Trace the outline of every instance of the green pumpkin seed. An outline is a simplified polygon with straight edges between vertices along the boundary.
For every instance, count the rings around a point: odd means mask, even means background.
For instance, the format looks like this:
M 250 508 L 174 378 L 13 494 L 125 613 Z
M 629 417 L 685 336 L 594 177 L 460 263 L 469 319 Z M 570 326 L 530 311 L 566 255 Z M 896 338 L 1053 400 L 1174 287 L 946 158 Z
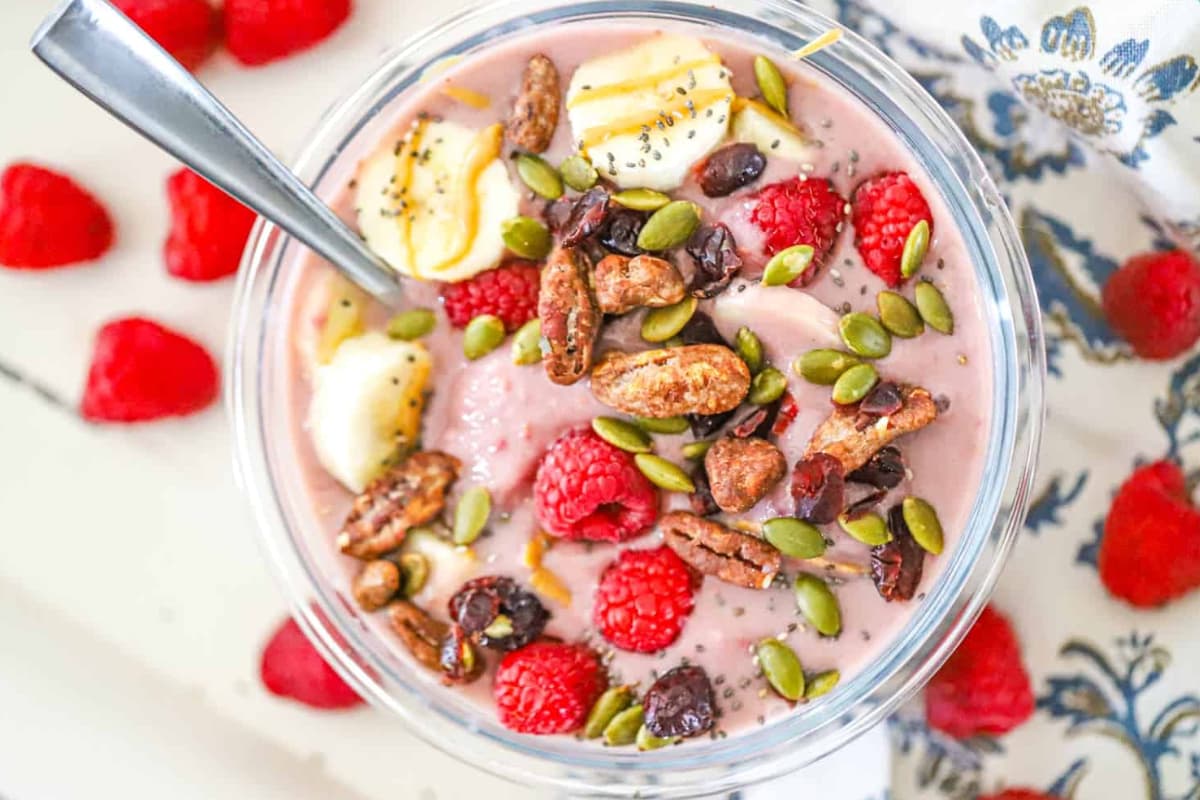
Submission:
M 832 394 L 833 401 L 840 405 L 848 405 L 862 400 L 877 382 L 878 376 L 874 366 L 865 363 L 856 365 L 847 370 L 838 378 L 833 387 Z
M 816 349 L 807 352 L 794 361 L 792 368 L 806 380 L 817 385 L 833 385 L 846 370 L 862 362 L 856 355 L 832 349 Z
M 764 101 L 775 111 L 784 117 L 788 117 L 788 91 L 786 81 L 776 65 L 765 56 L 760 55 L 755 58 L 753 66 L 757 84 Z
M 549 254 L 553 244 L 550 232 L 544 224 L 530 217 L 518 216 L 501 223 L 502 238 L 506 247 L 517 256 L 532 260 L 541 260 Z
M 599 697 L 589 712 L 583 731 L 585 738 L 592 739 L 600 737 L 613 718 L 630 706 L 634 698 L 632 687 L 623 685 L 609 688 Z
M 773 367 L 767 367 L 752 378 L 747 398 L 748 402 L 757 405 L 767 405 L 779 399 L 787 388 L 787 378 L 781 371 Z
M 641 336 L 646 342 L 659 343 L 664 342 L 670 339 L 680 332 L 687 324 L 695 313 L 698 302 L 697 298 L 689 296 L 675 304 L 649 310 L 643 319 L 641 327 Z
M 653 735 L 644 724 L 637 734 L 635 741 L 639 751 L 648 751 L 658 749 L 665 746 L 673 744 L 679 741 L 679 737 L 658 737 Z
M 640 471 L 655 485 L 664 490 L 691 494 L 695 492 L 695 486 L 692 480 L 680 467 L 668 460 L 656 455 L 645 453 L 635 454 L 635 462 Z
M 665 348 L 673 348 L 685 346 L 686 344 L 685 340 L 680 335 L 675 335 L 661 344 Z
M 948 335 L 953 333 L 954 325 L 953 314 L 943 295 L 930 281 L 919 281 L 914 288 L 917 309 L 925 323 L 938 332 Z
M 605 743 L 610 746 L 624 746 L 632 744 L 637 740 L 637 735 L 643 726 L 644 720 L 643 706 L 639 704 L 630 707 L 618 713 L 605 728 L 603 732 Z
M 837 686 L 840 680 L 840 672 L 835 669 L 822 672 L 814 676 L 808 680 L 804 696 L 806 700 L 812 700 L 827 693 Z
M 474 486 L 463 493 L 455 509 L 452 538 L 455 545 L 469 545 L 475 541 L 483 531 L 487 524 L 491 509 L 491 500 L 489 490 L 483 486 Z
M 840 607 L 836 597 L 825 581 L 814 575 L 802 573 L 795 578 L 793 587 L 797 608 L 809 623 L 822 635 L 828 637 L 837 636 L 841 631 L 842 625 Z
M 775 638 L 767 638 L 760 641 L 756 647 L 756 656 L 764 676 L 773 689 L 781 696 L 790 701 L 797 701 L 803 697 L 805 689 L 805 680 L 801 663 L 795 652 L 787 645 Z
M 421 338 L 429 334 L 435 328 L 436 320 L 434 312 L 427 308 L 415 308 L 398 313 L 389 320 L 387 327 L 387 333 L 390 338 L 399 340 L 410 341 Z
M 944 543 L 943 530 L 935 510 L 931 504 L 921 498 L 909 496 L 902 501 L 902 512 L 904 521 L 915 541 L 924 549 L 934 555 L 939 555 L 943 551 Z
M 764 269 L 761 281 L 764 286 L 777 286 L 789 284 L 797 278 L 811 265 L 814 253 L 813 247 L 806 245 L 796 245 L 781 251 L 771 258 Z
M 839 331 L 846 346 L 854 353 L 865 358 L 876 359 L 886 357 L 891 351 L 891 336 L 878 320 L 863 312 L 853 312 L 843 316 L 839 322 Z
M 918 336 L 924 332 L 924 323 L 916 307 L 900 294 L 889 291 L 881 291 L 877 297 L 877 305 L 879 313 L 879 318 L 884 327 L 893 335 L 903 338 L 912 338 Z
M 401 554 L 398 559 L 398 563 L 402 576 L 402 591 L 405 596 L 411 598 L 418 594 L 424 587 L 428 577 L 430 567 L 428 559 L 420 553 L 410 552 Z
M 838 518 L 839 525 L 849 536 L 862 543 L 872 547 L 882 545 L 892 540 L 892 536 L 888 529 L 885 521 L 880 515 L 873 513 L 867 513 L 852 518 L 843 513 Z
M 686 444 L 681 447 L 681 453 L 685 459 L 696 461 L 703 459 L 713 444 L 713 440 L 698 440 Z
M 503 614 L 498 614 L 488 626 L 483 631 L 484 634 L 493 639 L 503 639 L 511 636 L 514 630 L 512 620 L 507 616 Z
M 819 557 L 825 552 L 827 544 L 821 532 L 811 523 L 792 517 L 779 517 L 763 521 L 762 528 L 765 539 L 783 554 L 793 558 L 806 559 Z
M 909 278 L 918 271 L 927 253 L 930 240 L 930 228 L 928 222 L 922 219 L 916 223 L 907 236 L 902 253 L 900 270 L 903 278 Z
M 505 337 L 505 329 L 504 324 L 496 315 L 478 315 L 470 320 L 464 331 L 463 342 L 463 352 L 467 359 L 475 360 L 484 356 L 496 349 L 503 341 Z
M 539 363 L 542 359 L 541 342 L 541 319 L 535 318 L 521 326 L 514 335 L 511 346 L 512 360 L 515 365 L 527 365 Z
M 689 201 L 672 201 L 658 210 L 647 220 L 638 236 L 637 245 L 643 250 L 654 252 L 663 251 L 685 243 L 691 236 L 699 224 L 701 216 L 699 207 Z
M 634 422 L 646 432 L 656 434 L 680 434 L 686 432 L 690 427 L 686 418 L 682 416 L 660 418 L 634 417 Z
M 593 187 L 599 181 L 597 172 L 587 158 L 579 154 L 575 154 L 565 159 L 560 165 L 559 171 L 566 185 L 579 192 L 584 192 Z
M 523 183 L 536 194 L 546 199 L 555 200 L 562 196 L 564 190 L 562 180 L 558 172 L 548 163 L 538 156 L 526 153 L 522 153 L 516 157 L 516 170 Z
M 650 436 L 643 430 L 632 423 L 617 418 L 601 416 L 592 419 L 592 427 L 596 434 L 609 443 L 625 451 L 633 453 L 647 453 L 652 449 L 652 442 Z
M 735 336 L 735 350 L 740 358 L 744 361 L 752 374 L 757 374 L 764 365 L 764 356 L 763 347 L 759 338 L 746 326 L 739 328 Z
M 612 194 L 611 199 L 618 204 L 624 207 L 640 211 L 656 211 L 671 202 L 671 198 L 666 194 L 649 189 L 641 188 L 632 188 Z

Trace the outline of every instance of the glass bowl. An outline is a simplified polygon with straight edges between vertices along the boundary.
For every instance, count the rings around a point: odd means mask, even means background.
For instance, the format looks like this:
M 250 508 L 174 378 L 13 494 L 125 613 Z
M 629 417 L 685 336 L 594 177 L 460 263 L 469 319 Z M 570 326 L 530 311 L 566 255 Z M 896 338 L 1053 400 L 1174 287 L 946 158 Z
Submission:
M 993 411 L 981 487 L 966 528 L 937 581 L 899 635 L 872 662 L 820 702 L 775 723 L 731 737 L 644 753 L 585 747 L 570 737 L 532 737 L 513 734 L 454 692 L 437 690 L 369 626 L 348 597 L 329 531 L 317 530 L 299 493 L 299 475 L 281 408 L 292 400 L 291 378 L 282 367 L 289 338 L 285 302 L 294 281 L 297 243 L 261 220 L 248 243 L 236 296 L 229 357 L 228 402 L 234 426 L 238 475 L 252 505 L 265 553 L 302 627 L 346 680 L 371 703 L 395 712 L 424 740 L 482 768 L 529 785 L 550 786 L 574 795 L 673 797 L 715 794 L 791 772 L 828 754 L 879 722 L 919 689 L 953 649 L 982 608 L 1022 524 L 1029 496 L 1042 425 L 1044 362 L 1039 313 L 1030 271 L 1009 213 L 983 165 L 949 117 L 905 72 L 860 37 L 848 32 L 839 43 L 808 58 L 809 64 L 845 89 L 885 122 L 925 169 L 961 231 L 977 276 L 990 333 L 994 378 Z M 320 120 L 294 168 L 323 197 L 334 197 L 347 179 L 344 153 L 370 147 L 381 110 L 438 59 L 482 51 L 498 41 L 551 26 L 614 20 L 649 24 L 680 20 L 716 30 L 734 29 L 785 50 L 797 49 L 836 23 L 789 0 L 708 0 L 702 3 L 637 0 L 507 0 L 475 6 L 408 40 Z

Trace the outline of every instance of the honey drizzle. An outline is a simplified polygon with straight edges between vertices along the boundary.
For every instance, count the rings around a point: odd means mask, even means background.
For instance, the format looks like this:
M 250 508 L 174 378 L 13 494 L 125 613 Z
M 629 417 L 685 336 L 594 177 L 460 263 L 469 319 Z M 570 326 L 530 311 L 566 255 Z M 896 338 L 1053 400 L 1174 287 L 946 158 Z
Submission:
M 720 89 L 694 92 L 689 97 L 678 97 L 664 103 L 662 107 L 647 115 L 645 112 L 620 118 L 606 125 L 596 127 L 585 130 L 580 138 L 585 151 L 597 145 L 619 136 L 637 133 L 653 126 L 658 121 L 670 115 L 678 119 L 693 110 L 697 113 L 702 113 L 722 102 L 732 102 L 733 96 L 728 90 Z
M 669 69 L 643 76 L 600 86 L 581 90 L 567 102 L 567 108 L 571 109 L 581 104 L 620 95 L 654 88 L 663 83 L 678 81 L 685 77 L 691 71 L 709 66 L 716 66 L 721 64 L 720 57 L 714 54 L 708 57 L 674 65 Z

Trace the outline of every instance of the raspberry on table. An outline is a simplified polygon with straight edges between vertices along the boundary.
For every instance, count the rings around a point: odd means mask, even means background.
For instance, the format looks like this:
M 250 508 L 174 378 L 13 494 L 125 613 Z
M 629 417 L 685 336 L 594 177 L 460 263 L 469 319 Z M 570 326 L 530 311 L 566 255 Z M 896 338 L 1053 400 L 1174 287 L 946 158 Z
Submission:
M 292 699 L 311 707 L 321 709 L 343 709 L 360 705 L 363 701 L 328 664 L 303 633 L 295 621 L 289 617 L 274 633 L 262 653 L 260 663 L 260 677 L 263 684 L 271 694 Z
M 1060 800 L 1057 796 L 1046 794 L 1032 789 L 1022 788 L 1010 788 L 1002 791 L 998 793 L 979 797 L 978 800 Z
M 1022 663 L 1019 643 L 1007 618 L 988 606 L 959 646 L 925 688 L 926 720 L 930 727 L 960 739 L 982 734 L 1002 735 L 1025 722 L 1034 712 L 1034 700 L 1030 680 Z
M 261 65 L 286 57 L 314 46 L 329 36 L 347 20 L 352 10 L 351 0 L 224 0 L 224 12 L 227 48 L 238 61 L 249 66 Z
M 94 196 L 65 175 L 32 163 L 19 162 L 8 166 L 0 176 L 0 265 L 17 269 L 42 269 L 95 260 L 108 251 L 114 241 L 114 226 L 108 212 Z
M 519 733 L 542 734 L 568 733 L 582 727 L 593 704 L 607 686 L 607 678 L 597 655 L 584 645 L 545 641 L 538 641 L 507 654 L 498 665 L 493 684 L 493 692 L 500 721 L 506 727 Z
M 494 315 L 503 321 L 508 332 L 513 332 L 537 315 L 540 271 L 537 265 L 529 261 L 511 260 L 494 269 L 483 272 L 467 280 L 445 285 L 442 290 L 442 298 L 447 316 L 455 327 L 464 327 L 475 317 L 485 314 Z
M 855 230 L 855 244 L 867 268 L 893 288 L 902 284 L 901 259 L 905 243 L 914 226 L 923 219 L 927 222 L 933 236 L 933 221 L 930 208 L 920 190 L 907 174 L 902 172 L 888 172 L 861 182 L 852 195 L 852 218 Z
M 237 272 L 248 237 L 256 218 L 255 213 L 191 170 L 184 168 L 172 174 L 168 180 L 167 190 L 171 213 L 171 228 L 163 249 L 168 273 L 181 279 L 200 282 L 215 280 Z
M 206 350 L 196 342 L 149 319 L 133 317 L 116 320 L 105 325 L 96 334 L 91 363 L 81 404 L 80 414 L 88 420 L 100 422 L 136 422 L 189 414 L 205 408 L 216 399 L 219 391 L 219 375 L 216 363 Z
M 567 431 L 550 445 L 538 468 L 534 484 L 534 503 L 536 516 L 547 533 L 560 538 L 615 542 L 623 541 L 648 531 L 658 517 L 659 496 L 656 489 L 636 466 L 632 455 L 604 441 L 590 429 L 581 428 Z
M 1142 358 L 1159 360 L 1172 358 L 1189 350 L 1200 337 L 1200 265 L 1187 253 L 1177 250 L 1133 256 L 1108 278 L 1102 293 L 1103 310 L 1110 325 Z
M 187 69 L 195 70 L 216 50 L 221 38 L 221 17 L 216 8 L 207 0 L 113 0 L 117 7 Z
M 806 285 L 815 278 L 819 268 L 835 244 L 844 218 L 845 201 L 837 193 L 828 179 L 811 177 L 804 179 L 797 177 L 766 186 L 753 197 L 750 219 L 765 235 L 765 255 L 770 256 L 795 245 L 808 245 L 814 248 L 813 262 L 792 285 Z
M 1158 606 L 1200 587 L 1200 511 L 1190 502 L 1184 473 L 1178 464 L 1170 461 L 1160 461 L 1137 469 L 1120 488 L 1109 510 L 1099 551 L 1098 564 L 1100 579 L 1112 595 L 1138 607 Z
M 606 640 L 618 648 L 635 652 L 652 653 L 667 647 L 676 640 L 693 609 L 693 597 L 696 577 L 684 561 L 668 546 L 648 550 L 624 550 L 602 573 L 597 589 L 593 620 Z

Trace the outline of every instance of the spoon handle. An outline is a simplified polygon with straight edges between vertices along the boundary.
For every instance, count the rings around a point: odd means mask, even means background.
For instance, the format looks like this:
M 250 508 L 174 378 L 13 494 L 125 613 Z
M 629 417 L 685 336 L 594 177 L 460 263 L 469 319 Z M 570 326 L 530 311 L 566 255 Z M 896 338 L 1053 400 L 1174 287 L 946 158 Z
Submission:
M 394 273 L 354 233 L 182 66 L 106 0 L 66 0 L 39 28 L 30 43 L 36 56 L 86 96 L 166 151 L 327 259 L 367 292 L 391 306 L 399 299 L 400 289 Z

